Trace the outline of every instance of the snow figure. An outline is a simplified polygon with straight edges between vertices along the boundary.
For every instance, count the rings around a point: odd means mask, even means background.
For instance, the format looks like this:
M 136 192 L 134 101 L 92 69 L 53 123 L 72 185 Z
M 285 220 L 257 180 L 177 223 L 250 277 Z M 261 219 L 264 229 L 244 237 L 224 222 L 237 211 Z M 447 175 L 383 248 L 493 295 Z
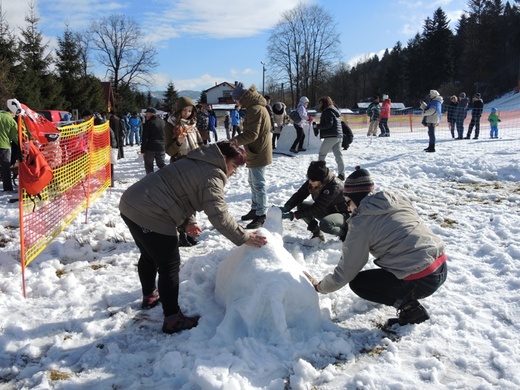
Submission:
M 260 248 L 244 245 L 232 249 L 227 257 L 222 261 L 217 270 L 215 294 L 217 302 L 226 309 L 224 318 L 217 330 L 217 335 L 221 338 L 235 338 L 250 337 L 262 339 L 271 343 L 280 343 L 302 341 L 315 335 L 321 328 L 321 318 L 318 295 L 303 273 L 304 269 L 283 246 L 282 234 L 281 211 L 274 207 L 268 210 L 266 224 L 257 231 L 266 237 L 268 243 Z

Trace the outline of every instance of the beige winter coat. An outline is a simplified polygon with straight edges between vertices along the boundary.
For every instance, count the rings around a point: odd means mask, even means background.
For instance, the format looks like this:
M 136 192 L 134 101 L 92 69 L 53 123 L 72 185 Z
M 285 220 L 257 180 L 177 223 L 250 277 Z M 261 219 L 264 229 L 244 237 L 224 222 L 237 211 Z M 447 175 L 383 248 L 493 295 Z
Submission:
M 256 87 L 252 86 L 244 94 L 240 100 L 240 104 L 246 111 L 243 128 L 243 132 L 233 139 L 240 145 L 244 145 L 247 155 L 246 167 L 253 168 L 266 166 L 272 163 L 272 157 L 271 124 L 270 116 L 266 108 L 266 101 L 263 96 L 256 91 Z

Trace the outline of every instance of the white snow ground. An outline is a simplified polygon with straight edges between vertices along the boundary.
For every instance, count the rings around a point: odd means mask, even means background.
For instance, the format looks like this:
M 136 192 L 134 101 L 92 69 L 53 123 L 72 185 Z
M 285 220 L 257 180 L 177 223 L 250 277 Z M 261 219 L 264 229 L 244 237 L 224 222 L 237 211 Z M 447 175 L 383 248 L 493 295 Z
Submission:
M 198 216 L 204 229 L 198 246 L 180 249 L 182 258 L 180 304 L 185 313 L 202 315 L 197 328 L 169 336 L 160 331 L 163 316 L 160 306 L 148 311 L 140 310 L 141 294 L 136 269 L 138 252 L 117 210 L 118 200 L 124 189 L 144 175 L 143 164 L 134 158 L 138 148 L 127 147 L 116 169 L 116 187 L 90 206 L 88 224 L 81 214 L 26 270 L 28 298 L 22 296 L 18 233 L 18 204 L 8 203 L 9 195 L 0 194 L 3 210 L 0 225 L 0 389 L 372 389 L 520 389 L 520 263 L 520 164 L 518 130 L 497 140 L 453 141 L 440 131 L 436 153 L 421 152 L 427 143 L 426 133 L 396 134 L 389 138 L 370 141 L 360 132 L 345 155 L 348 175 L 357 164 L 370 170 L 378 189 L 396 190 L 412 198 L 422 218 L 447 243 L 449 278 L 437 293 L 423 301 L 431 316 L 430 322 L 400 328 L 396 334 L 385 333 L 377 327 L 395 313 L 394 309 L 359 299 L 348 287 L 327 295 L 316 295 L 305 279 L 297 277 L 304 268 L 318 279 L 332 271 L 341 255 L 341 242 L 327 234 L 327 242 L 312 246 L 303 221 L 283 221 L 283 241 L 277 238 L 279 222 L 269 226 L 269 248 L 237 248 L 211 227 L 203 213 Z M 308 163 L 318 158 L 315 138 L 307 151 L 293 158 L 278 154 L 269 170 L 269 204 L 282 205 L 304 180 Z M 226 191 L 230 211 L 238 218 L 250 209 L 246 168 L 230 179 Z M 248 304 L 233 306 L 234 285 L 239 287 Z M 278 148 L 287 150 L 294 133 L 288 126 Z M 272 319 L 289 318 L 286 329 Z M 336 167 L 332 154 L 326 160 L 333 171 Z M 298 296 L 301 310 L 289 300 Z M 489 128 L 483 119 L 482 126 L 486 133 Z M 286 276 L 273 276 L 278 269 Z

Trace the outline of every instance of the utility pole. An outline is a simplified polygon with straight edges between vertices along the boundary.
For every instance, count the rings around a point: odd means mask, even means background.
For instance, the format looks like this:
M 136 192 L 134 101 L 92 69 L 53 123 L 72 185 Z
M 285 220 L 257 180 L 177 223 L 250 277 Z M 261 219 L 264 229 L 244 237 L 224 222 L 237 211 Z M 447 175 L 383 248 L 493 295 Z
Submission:
M 265 66 L 266 64 L 264 62 L 260 61 L 260 62 L 262 65 L 263 69 L 262 86 L 262 95 L 265 95 L 265 73 L 266 69 Z

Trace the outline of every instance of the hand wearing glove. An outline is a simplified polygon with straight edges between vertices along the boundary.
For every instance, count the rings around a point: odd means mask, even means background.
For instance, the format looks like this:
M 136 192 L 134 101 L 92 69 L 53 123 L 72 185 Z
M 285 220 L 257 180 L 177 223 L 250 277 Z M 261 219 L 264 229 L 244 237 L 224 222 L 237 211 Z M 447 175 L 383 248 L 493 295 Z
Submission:
M 286 206 L 281 206 L 279 207 L 282 212 L 282 213 L 286 213 L 290 211 L 290 210 L 291 209 Z
M 319 282 L 308 273 L 305 271 L 303 271 L 305 275 L 311 283 L 317 292 L 318 292 L 318 288 Z
M 284 212 L 286 213 L 282 213 L 282 219 L 290 219 L 292 221 L 294 218 L 294 213 L 292 212 Z

